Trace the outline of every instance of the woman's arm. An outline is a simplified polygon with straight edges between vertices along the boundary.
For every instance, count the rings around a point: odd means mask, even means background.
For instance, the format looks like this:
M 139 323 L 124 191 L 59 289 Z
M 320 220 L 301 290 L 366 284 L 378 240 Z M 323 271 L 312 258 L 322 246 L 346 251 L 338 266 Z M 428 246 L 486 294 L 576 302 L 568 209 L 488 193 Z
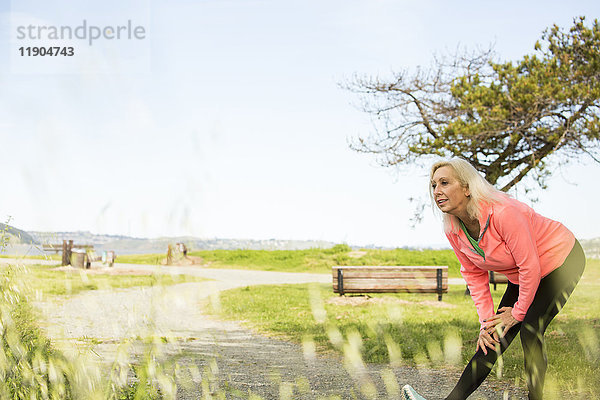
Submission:
M 495 215 L 495 222 L 497 230 L 506 244 L 513 257 L 515 264 L 518 269 L 519 281 L 519 294 L 518 299 L 512 309 L 512 316 L 518 321 L 522 321 L 527 311 L 533 300 L 541 279 L 541 268 L 530 215 L 526 211 L 515 206 L 508 206 Z
M 459 244 L 455 241 L 459 240 L 455 234 L 447 234 L 449 241 L 461 265 L 461 274 L 465 280 L 469 289 L 472 298 L 475 304 L 479 318 L 479 322 L 483 326 L 484 320 L 494 315 L 494 307 L 489 285 L 489 278 L 488 271 L 479 268 L 460 251 Z

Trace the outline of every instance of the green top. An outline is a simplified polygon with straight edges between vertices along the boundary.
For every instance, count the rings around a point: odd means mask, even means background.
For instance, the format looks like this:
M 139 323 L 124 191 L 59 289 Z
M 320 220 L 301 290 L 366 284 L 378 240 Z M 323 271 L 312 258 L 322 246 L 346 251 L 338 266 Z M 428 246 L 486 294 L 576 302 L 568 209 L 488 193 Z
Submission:
M 485 255 L 484 251 L 480 248 L 478 244 L 478 240 L 473 239 L 466 228 L 464 224 L 461 220 L 459 220 L 460 222 L 461 228 L 476 252 L 485 259 Z

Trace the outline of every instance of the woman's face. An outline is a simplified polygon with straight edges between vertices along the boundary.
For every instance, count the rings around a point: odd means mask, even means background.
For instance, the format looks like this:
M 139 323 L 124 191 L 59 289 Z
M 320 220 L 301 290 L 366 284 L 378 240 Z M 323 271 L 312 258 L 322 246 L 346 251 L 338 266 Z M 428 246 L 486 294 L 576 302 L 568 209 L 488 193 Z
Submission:
M 467 205 L 471 199 L 468 188 L 463 187 L 455 176 L 453 168 L 449 166 L 444 166 L 439 168 L 434 172 L 431 183 L 434 200 L 439 209 L 443 212 L 462 218 L 466 217 L 466 211 Z

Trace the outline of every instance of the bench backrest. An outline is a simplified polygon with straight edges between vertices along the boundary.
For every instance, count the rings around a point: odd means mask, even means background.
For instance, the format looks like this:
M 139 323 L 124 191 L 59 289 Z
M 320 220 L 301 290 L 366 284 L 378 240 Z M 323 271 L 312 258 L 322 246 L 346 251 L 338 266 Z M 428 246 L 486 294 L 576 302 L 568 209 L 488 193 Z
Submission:
M 435 293 L 448 293 L 448 266 L 335 266 L 332 267 L 333 289 L 335 293 L 355 293 L 412 292 Z

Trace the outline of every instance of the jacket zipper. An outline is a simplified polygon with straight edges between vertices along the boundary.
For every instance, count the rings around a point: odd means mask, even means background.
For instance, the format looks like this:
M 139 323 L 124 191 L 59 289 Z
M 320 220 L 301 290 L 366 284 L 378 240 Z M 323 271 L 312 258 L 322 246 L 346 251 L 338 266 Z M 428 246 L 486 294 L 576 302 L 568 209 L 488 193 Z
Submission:
M 478 244 L 480 240 L 481 240 L 484 234 L 487 230 L 488 229 L 491 215 L 490 216 L 489 214 L 487 219 L 486 224 L 479 237 L 477 241 Z M 467 239 L 468 243 L 467 246 L 471 251 L 477 255 L 481 256 L 474 248 L 472 244 Z M 482 257 L 484 262 L 485 262 L 485 251 Z M 461 239 L 460 240 L 464 242 L 461 237 Z M 459 237 L 460 239 L 460 234 Z

